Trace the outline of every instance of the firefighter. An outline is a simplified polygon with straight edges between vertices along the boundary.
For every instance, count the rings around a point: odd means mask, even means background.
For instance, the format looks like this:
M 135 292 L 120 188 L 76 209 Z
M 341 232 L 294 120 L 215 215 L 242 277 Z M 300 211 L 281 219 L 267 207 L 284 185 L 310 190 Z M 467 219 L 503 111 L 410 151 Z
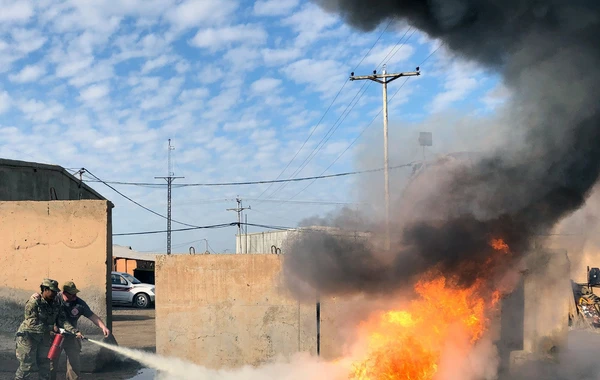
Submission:
M 15 380 L 31 379 L 33 373 L 38 372 L 39 379 L 50 380 L 50 361 L 47 356 L 57 327 L 61 328 L 81 339 L 83 336 L 68 320 L 56 297 L 59 290 L 57 281 L 50 279 L 44 279 L 40 286 L 40 292 L 32 295 L 27 302 L 25 306 L 24 320 L 21 324 L 16 334 L 16 355 L 20 365 L 15 374 Z
M 105 337 L 110 336 L 110 331 L 103 322 L 90 308 L 85 301 L 76 295 L 80 292 L 72 281 L 68 281 L 63 284 L 62 292 L 57 294 L 57 299 L 60 303 L 68 320 L 73 326 L 77 327 L 78 319 L 82 316 L 86 317 L 102 330 Z M 73 336 L 66 335 L 64 339 L 62 347 L 65 352 L 67 359 L 67 363 L 66 380 L 76 380 L 80 378 L 81 366 L 80 361 L 81 347 L 81 340 Z M 60 356 L 58 356 L 51 364 L 51 379 L 55 380 Z

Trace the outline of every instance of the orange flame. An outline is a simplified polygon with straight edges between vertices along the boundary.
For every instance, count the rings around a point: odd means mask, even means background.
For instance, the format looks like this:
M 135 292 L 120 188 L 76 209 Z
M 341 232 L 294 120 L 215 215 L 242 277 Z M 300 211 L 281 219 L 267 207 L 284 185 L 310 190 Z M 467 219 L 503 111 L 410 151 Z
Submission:
M 444 345 L 459 332 L 466 338 L 466 349 L 470 348 L 486 331 L 488 324 L 486 309 L 493 300 L 488 303 L 481 293 L 483 287 L 481 281 L 463 290 L 452 279 L 448 279 L 436 273 L 429 273 L 427 278 L 435 278 L 429 281 L 420 281 L 414 286 L 418 297 L 410 303 L 406 309 L 387 312 L 365 323 L 360 328 L 369 336 L 367 357 L 355 363 L 350 378 L 361 380 L 431 380 L 437 372 Z
M 490 244 L 494 250 L 505 253 L 509 253 L 510 250 L 508 244 L 505 243 L 503 239 L 492 239 L 490 243 Z

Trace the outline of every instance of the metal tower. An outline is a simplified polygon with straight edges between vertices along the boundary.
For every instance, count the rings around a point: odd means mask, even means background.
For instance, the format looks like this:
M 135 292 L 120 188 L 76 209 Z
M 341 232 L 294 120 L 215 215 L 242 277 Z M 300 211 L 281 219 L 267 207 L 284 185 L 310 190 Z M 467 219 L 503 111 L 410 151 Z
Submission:
M 167 254 L 171 254 L 171 234 L 172 226 L 171 228 L 172 216 L 171 218 L 172 212 L 171 213 L 172 206 L 172 184 L 175 179 L 185 178 L 183 177 L 178 177 L 174 176 L 171 157 L 171 153 L 174 149 L 174 146 L 171 145 L 171 139 L 168 139 L 168 175 L 163 177 L 154 177 L 157 179 L 165 179 L 167 182 Z

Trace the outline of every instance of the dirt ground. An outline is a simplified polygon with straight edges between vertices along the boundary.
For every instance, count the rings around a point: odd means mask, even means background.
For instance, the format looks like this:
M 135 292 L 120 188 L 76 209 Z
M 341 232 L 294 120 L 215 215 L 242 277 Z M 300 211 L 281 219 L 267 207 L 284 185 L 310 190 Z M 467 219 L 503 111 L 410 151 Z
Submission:
M 121 346 L 155 352 L 155 309 L 150 309 L 116 308 L 113 308 L 113 333 L 119 345 Z M 136 380 L 149 380 L 155 377 L 142 369 L 139 364 L 130 361 L 126 361 L 121 363 L 117 363 L 111 368 L 107 368 L 98 373 L 84 374 L 82 377 L 89 380 L 124 380 L 133 378 Z M 14 373 L 0 372 L 0 380 L 10 380 L 14 379 Z M 64 374 L 59 374 L 58 380 L 64 379 Z

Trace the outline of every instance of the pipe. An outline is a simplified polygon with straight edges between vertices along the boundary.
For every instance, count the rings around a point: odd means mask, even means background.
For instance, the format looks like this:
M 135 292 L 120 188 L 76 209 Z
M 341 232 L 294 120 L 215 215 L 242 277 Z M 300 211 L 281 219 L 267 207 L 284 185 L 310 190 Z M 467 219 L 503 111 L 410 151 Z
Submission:
M 316 335 L 317 341 L 317 356 L 320 356 L 320 333 L 321 315 L 320 317 L 321 311 L 321 306 L 319 296 L 317 299 L 316 308 L 316 312 L 317 332 L 317 337 Z

